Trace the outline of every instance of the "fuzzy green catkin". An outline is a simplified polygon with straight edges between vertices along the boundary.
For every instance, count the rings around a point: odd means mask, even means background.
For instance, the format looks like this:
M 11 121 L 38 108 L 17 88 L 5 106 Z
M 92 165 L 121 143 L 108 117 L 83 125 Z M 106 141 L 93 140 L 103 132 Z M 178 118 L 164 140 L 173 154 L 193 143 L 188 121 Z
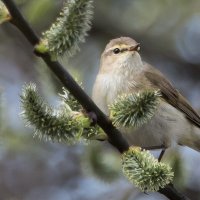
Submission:
M 62 99 L 63 101 L 59 108 L 55 110 L 45 103 L 44 102 L 37 92 L 35 84 L 31 84 L 25 85 L 21 96 L 21 100 L 22 108 L 23 112 L 21 114 L 27 123 L 28 126 L 34 127 L 35 131 L 35 136 L 39 136 L 37 137 L 56 141 L 63 141 L 69 144 L 73 144 L 82 140 L 86 142 L 90 140 L 99 139 L 105 138 L 105 134 L 103 134 L 99 126 L 91 126 L 91 121 L 84 113 L 75 111 L 66 103 L 70 101 L 75 108 L 79 106 L 78 102 L 73 102 L 76 100 L 72 97 L 72 99 L 68 100 L 66 94 Z
M 129 127 L 131 126 L 135 127 L 139 127 L 150 120 L 153 116 L 155 113 L 158 106 L 159 100 L 157 99 L 161 96 L 159 91 L 144 91 L 134 94 L 125 94 L 117 98 L 115 102 L 113 104 L 109 106 L 111 118 L 113 122 L 114 125 L 119 126 Z
M 75 99 L 73 95 L 70 94 L 68 90 L 65 90 L 67 89 L 63 87 L 62 90 L 63 88 L 63 93 L 58 95 L 61 97 L 61 98 L 63 102 L 64 103 L 68 105 L 69 105 L 70 109 L 74 111 L 79 111 L 83 108 L 82 107 L 79 102 Z
M 85 41 L 85 37 L 87 36 L 87 33 L 90 29 L 91 25 L 91 21 L 93 13 L 92 8 L 93 8 L 92 4 L 93 0 L 67 0 L 64 4 L 63 10 L 61 12 L 55 23 L 50 27 L 51 28 L 44 33 L 43 32 L 44 37 L 41 42 L 36 49 L 40 51 L 42 51 L 40 47 L 42 47 L 42 46 L 53 55 L 57 57 L 61 56 L 65 53 L 69 56 L 71 56 L 75 54 L 77 50 L 79 50 L 78 44 Z
M 80 129 L 79 124 L 76 120 L 73 120 L 73 117 L 67 108 L 66 110 L 62 109 L 62 111 L 53 110 L 52 108 L 45 103 L 44 102 L 37 92 L 35 84 L 24 85 L 23 91 L 21 96 L 21 100 L 23 112 L 21 113 L 23 117 L 27 122 L 28 127 L 29 126 L 33 126 L 35 130 L 35 135 L 40 136 L 38 137 L 43 138 L 51 140 L 64 141 L 68 143 L 73 143 L 79 134 Z
M 89 125 L 93 122 L 81 111 L 83 111 L 83 107 L 80 104 L 74 97 L 74 96 L 70 94 L 70 93 L 67 89 L 63 87 L 63 93 L 58 95 L 61 97 L 62 103 L 70 110 L 75 111 L 80 114 L 75 116 L 76 120 L 78 120 L 80 124 L 81 122 L 82 124 L 83 129 L 82 132 L 82 136 L 85 141 L 98 139 L 103 140 L 107 139 L 106 135 L 105 134 L 101 128 L 98 125 L 92 126 Z M 81 84 L 80 85 L 81 87 Z
M 8 10 L 2 1 L 0 0 L 0 24 L 4 23 L 5 22 L 10 20 L 11 18 L 10 14 Z
M 173 173 L 171 167 L 161 162 L 157 162 L 159 161 L 153 157 L 149 152 L 150 151 L 141 150 L 141 148 L 137 147 L 130 147 L 128 151 L 122 154 L 122 167 L 124 175 L 125 175 L 130 182 L 134 184 L 142 190 L 147 192 L 150 191 L 157 191 L 161 188 L 163 188 L 170 183 L 173 179 L 174 174 Z

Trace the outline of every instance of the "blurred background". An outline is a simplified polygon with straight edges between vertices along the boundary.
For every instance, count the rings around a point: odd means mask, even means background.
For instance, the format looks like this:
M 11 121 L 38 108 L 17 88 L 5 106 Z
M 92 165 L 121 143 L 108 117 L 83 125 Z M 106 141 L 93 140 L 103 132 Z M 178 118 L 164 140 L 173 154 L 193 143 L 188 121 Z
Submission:
M 61 90 L 62 86 L 48 70 L 42 61 L 33 55 L 33 49 L 20 32 L 10 24 L 2 24 L 0 28 L 0 96 L 1 100 L 0 143 L 0 200 L 80 200 L 92 200 L 96 199 L 117 200 L 126 200 L 167 199 L 158 193 L 146 194 L 142 193 L 132 185 L 121 175 L 119 157 L 116 151 L 106 144 L 98 142 L 92 145 L 85 146 L 82 144 L 71 146 L 61 143 L 54 143 L 42 141 L 37 138 L 33 138 L 33 129 L 25 127 L 25 123 L 20 117 L 20 95 L 24 83 L 35 82 L 41 94 L 51 105 L 56 106 L 59 102 L 58 94 Z M 94 14 L 93 25 L 85 44 L 81 44 L 81 51 L 71 59 L 63 57 L 60 61 L 72 75 L 82 82 L 86 92 L 91 96 L 91 91 L 98 69 L 100 55 L 108 41 L 113 38 L 121 36 L 128 36 L 132 37 L 141 44 L 141 53 L 145 61 L 154 65 L 166 75 L 185 97 L 190 101 L 194 108 L 200 111 L 200 1 L 192 0 L 100 0 L 94 0 Z M 172 165 L 175 171 L 175 184 L 177 188 L 193 200 L 200 200 L 200 153 L 185 147 L 179 147 L 169 151 L 164 160 Z M 58 14 L 62 6 L 63 0 L 18 0 L 17 2 L 21 11 L 39 35 L 50 26 Z

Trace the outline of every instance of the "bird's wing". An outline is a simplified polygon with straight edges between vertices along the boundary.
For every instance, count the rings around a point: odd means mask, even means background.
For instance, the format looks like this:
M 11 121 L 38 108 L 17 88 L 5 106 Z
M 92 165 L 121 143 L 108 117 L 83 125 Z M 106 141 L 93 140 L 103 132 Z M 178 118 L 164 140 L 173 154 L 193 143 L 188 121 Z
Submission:
M 197 113 L 190 105 L 187 101 L 171 84 L 159 71 L 149 65 L 146 71 L 144 72 L 144 76 L 149 80 L 151 85 L 160 90 L 163 98 L 170 104 L 185 114 L 185 115 L 192 123 L 198 127 L 200 127 L 200 117 Z

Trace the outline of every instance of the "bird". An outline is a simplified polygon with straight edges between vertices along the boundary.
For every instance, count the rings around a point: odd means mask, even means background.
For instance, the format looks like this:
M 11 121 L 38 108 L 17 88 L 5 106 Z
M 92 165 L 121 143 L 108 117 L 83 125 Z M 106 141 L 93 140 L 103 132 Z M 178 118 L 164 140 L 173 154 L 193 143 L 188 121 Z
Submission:
M 159 98 L 160 102 L 153 117 L 148 122 L 137 128 L 131 126 L 127 128 L 122 126 L 118 127 L 121 132 L 129 144 L 142 147 L 150 150 L 155 149 L 162 149 L 164 154 L 165 149 L 178 145 L 187 146 L 195 150 L 200 151 L 200 117 L 190 104 L 170 82 L 160 71 L 151 65 L 144 61 L 143 61 L 139 52 L 140 48 L 140 44 L 130 37 L 119 37 L 121 38 L 112 39 L 106 46 L 101 56 L 99 70 L 95 80 L 92 92 L 92 99 L 101 110 L 108 116 L 110 116 L 109 105 L 113 104 L 116 98 L 124 94 L 136 94 L 143 91 L 150 90 L 159 90 L 161 94 Z

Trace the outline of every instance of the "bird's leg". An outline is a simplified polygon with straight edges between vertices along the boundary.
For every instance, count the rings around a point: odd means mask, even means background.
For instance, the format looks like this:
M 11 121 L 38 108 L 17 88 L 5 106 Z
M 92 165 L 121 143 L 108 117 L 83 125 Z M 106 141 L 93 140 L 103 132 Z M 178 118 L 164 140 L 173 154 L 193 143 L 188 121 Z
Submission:
M 158 158 L 158 162 L 160 162 L 162 158 L 163 157 L 166 150 L 167 149 L 162 149 L 162 150 Z

